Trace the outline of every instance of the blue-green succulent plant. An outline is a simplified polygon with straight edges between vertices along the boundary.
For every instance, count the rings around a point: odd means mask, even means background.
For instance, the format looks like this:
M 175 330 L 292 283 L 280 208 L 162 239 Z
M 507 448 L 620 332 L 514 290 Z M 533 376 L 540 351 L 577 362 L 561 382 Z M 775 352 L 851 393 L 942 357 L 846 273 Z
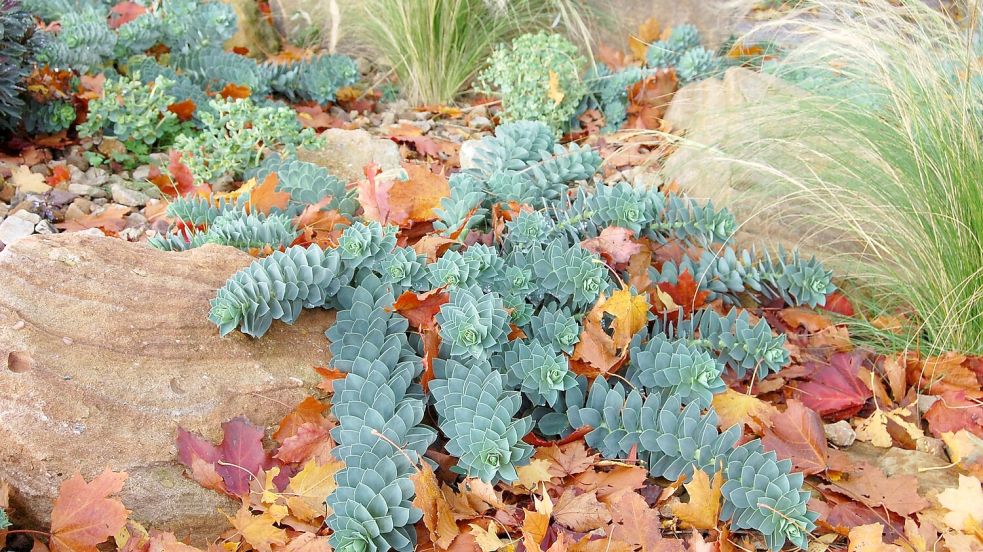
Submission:
M 456 287 L 450 291 L 449 301 L 441 307 L 436 317 L 444 343 L 449 347 L 451 355 L 458 357 L 469 357 L 479 360 L 487 359 L 489 354 L 500 350 L 509 333 L 508 316 L 500 297 L 494 293 L 486 293 L 477 286 L 473 285 L 469 287 Z

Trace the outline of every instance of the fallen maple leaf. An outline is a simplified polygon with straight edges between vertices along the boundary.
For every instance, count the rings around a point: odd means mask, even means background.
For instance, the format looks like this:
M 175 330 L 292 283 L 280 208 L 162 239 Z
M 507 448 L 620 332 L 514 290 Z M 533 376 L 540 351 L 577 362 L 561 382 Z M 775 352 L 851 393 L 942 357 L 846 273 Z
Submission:
M 409 290 L 400 295 L 394 303 L 392 309 L 407 319 L 412 327 L 419 329 L 430 328 L 436 326 L 435 317 L 441 307 L 449 301 L 449 293 L 442 288 L 438 288 L 424 293 L 417 293 Z
M 432 221 L 436 219 L 435 209 L 439 207 L 442 199 L 450 195 L 448 179 L 442 175 L 433 172 L 427 165 L 403 163 L 401 172 L 374 173 L 378 169 L 366 170 L 366 179 L 358 184 L 359 201 L 363 208 L 365 218 L 385 224 L 392 224 L 404 227 L 417 223 Z
M 238 496 L 245 496 L 249 491 L 249 481 L 261 471 L 270 465 L 270 459 L 262 444 L 263 430 L 250 422 L 244 417 L 238 417 L 222 424 L 223 439 L 217 447 L 202 438 L 179 427 L 176 442 L 179 462 L 191 469 L 195 457 L 213 465 L 215 472 L 221 476 L 229 493 Z
M 979 479 L 959 474 L 958 488 L 949 488 L 939 493 L 938 498 L 939 503 L 947 510 L 944 520 L 946 524 L 954 530 L 974 535 L 983 543 L 983 485 Z
M 634 492 L 622 492 L 619 499 L 613 503 L 611 510 L 613 522 L 610 533 L 612 537 L 625 542 L 637 548 L 642 552 L 651 552 L 672 550 L 673 541 L 679 544 L 678 550 L 683 550 L 682 541 L 677 539 L 663 539 L 661 532 L 661 520 L 657 510 L 650 508 L 642 496 Z
M 51 552 L 96 552 L 98 544 L 103 543 L 122 529 L 126 523 L 129 512 L 120 501 L 108 497 L 120 492 L 128 475 L 107 470 L 87 483 L 80 473 L 76 473 L 70 478 L 61 484 L 51 512 L 51 536 L 49 544 Z
M 109 28 L 114 30 L 148 12 L 147 8 L 132 1 L 126 0 L 115 5 L 110 11 L 108 23 Z
M 194 101 L 190 99 L 186 99 L 179 102 L 173 103 L 167 106 L 167 110 L 175 115 L 183 122 L 190 121 L 193 117 L 197 107 Z
M 704 306 L 709 295 L 709 291 L 701 291 L 693 276 L 688 270 L 684 270 L 679 276 L 676 283 L 662 282 L 657 283 L 657 290 L 668 296 L 672 301 L 668 301 L 659 293 L 660 306 L 656 305 L 656 312 L 665 313 L 672 317 L 678 316 L 677 310 L 680 306 L 683 310 L 684 317 L 689 317 L 697 310 Z
M 902 548 L 897 546 L 886 544 L 883 541 L 883 536 L 884 526 L 880 523 L 858 526 L 851 529 L 848 536 L 849 541 L 848 548 L 848 552 L 901 552 Z
M 963 429 L 954 433 L 948 432 L 942 434 L 941 438 L 945 444 L 948 452 L 949 458 L 963 469 L 979 478 L 983 479 L 983 439 Z
M 245 99 L 250 97 L 251 93 L 251 89 L 247 86 L 240 85 L 233 83 L 227 83 L 223 89 L 219 93 L 224 99 Z
M 718 471 L 714 475 L 712 482 L 704 471 L 697 469 L 694 473 L 691 482 L 684 484 L 690 498 L 688 503 L 673 504 L 672 513 L 686 526 L 701 530 L 716 529 L 719 523 L 719 515 L 721 507 L 721 489 L 724 482 L 722 472 Z
M 470 533 L 474 536 L 475 540 L 482 552 L 494 552 L 508 545 L 510 541 L 504 541 L 499 537 L 500 527 L 496 522 L 490 520 L 487 527 L 483 528 L 473 523 L 469 525 L 471 530 Z
M 888 448 L 893 445 L 894 439 L 889 429 L 890 424 L 906 433 L 912 442 L 924 438 L 924 432 L 915 424 L 906 419 L 912 414 L 908 409 L 902 408 L 886 411 L 878 408 L 867 418 L 855 422 L 857 440 L 868 442 L 879 447 Z
M 126 221 L 123 217 L 131 211 L 131 208 L 117 204 L 109 204 L 102 211 L 97 214 L 90 214 L 60 223 L 56 223 L 55 227 L 68 231 L 79 231 L 93 228 L 97 228 L 107 232 L 117 233 L 123 230 L 126 225 Z
M 655 74 L 649 76 L 628 87 L 628 94 L 629 104 L 627 110 L 628 120 L 624 128 L 637 129 L 659 130 L 662 119 L 678 86 L 678 81 L 675 69 L 658 69 Z
M 550 481 L 552 477 L 550 473 L 550 463 L 548 460 L 536 459 L 532 459 L 528 464 L 521 466 L 516 469 L 518 475 L 517 486 L 531 491 L 537 489 L 541 483 Z
M 597 462 L 599 456 L 589 452 L 582 439 L 562 445 L 554 445 L 537 448 L 533 458 L 546 460 L 550 462 L 548 472 L 553 477 L 566 477 L 582 473 L 587 470 Z
M 285 439 L 296 435 L 298 428 L 305 423 L 315 423 L 319 424 L 325 421 L 323 414 L 327 409 L 327 406 L 312 396 L 308 396 L 294 407 L 279 423 L 276 431 L 272 434 L 272 438 L 277 441 L 282 443 Z
M 816 412 L 806 407 L 799 401 L 789 399 L 787 410 L 781 415 L 772 419 L 773 425 L 766 429 L 761 441 L 764 449 L 775 451 L 779 458 L 791 458 L 795 470 L 808 474 L 820 473 L 827 468 L 828 447 L 822 420 Z
M 47 179 L 47 184 L 50 186 L 57 186 L 62 183 L 70 180 L 71 174 L 65 165 L 57 165 L 52 168 L 52 174 Z
M 319 422 L 307 422 L 298 427 L 295 434 L 285 439 L 273 457 L 287 464 L 304 462 L 312 458 L 330 458 L 330 450 L 336 445 L 331 438 L 327 424 L 323 420 Z
M 310 460 L 305 464 L 303 469 L 290 479 L 284 493 L 287 497 L 286 502 L 291 514 L 304 521 L 310 522 L 319 517 L 330 515 L 330 509 L 326 506 L 325 499 L 337 486 L 335 475 L 345 464 L 338 460 L 332 460 L 325 464 L 318 464 L 315 460 Z
M 286 547 L 279 549 L 279 552 L 332 552 L 333 550 L 329 542 L 329 537 L 325 536 L 319 536 L 314 533 L 306 532 L 298 535 L 289 542 Z
M 844 494 L 872 508 L 885 508 L 899 515 L 907 517 L 929 506 L 929 502 L 918 494 L 918 480 L 912 475 L 893 474 L 890 478 L 879 468 L 865 462 L 860 462 L 852 465 L 850 470 L 832 484 L 820 487 Z
M 639 243 L 634 242 L 632 232 L 624 228 L 612 226 L 603 229 L 597 237 L 591 238 L 582 242 L 582 247 L 599 255 L 615 268 L 622 267 L 629 262 L 632 256 L 641 251 L 642 247 Z M 636 288 L 640 290 L 646 288 Z
M 799 384 L 796 393 L 797 398 L 806 406 L 816 411 L 825 419 L 836 420 L 847 419 L 857 414 L 873 393 L 857 376 L 860 368 L 861 356 L 856 353 L 834 353 L 828 364 L 811 366 L 817 369 L 810 381 Z
M 964 429 L 972 433 L 978 437 L 983 438 L 983 402 L 968 400 L 966 392 L 961 390 L 950 390 L 941 394 L 940 398 L 925 412 L 924 417 L 932 434 L 938 437 L 947 432 L 954 432 Z
M 610 522 L 611 516 L 606 507 L 597 500 L 596 491 L 579 492 L 575 489 L 568 487 L 564 491 L 555 504 L 553 512 L 553 519 L 558 523 L 574 531 L 581 532 L 588 532 L 603 527 Z
M 272 545 L 285 545 L 289 540 L 286 530 L 275 527 L 276 519 L 271 513 L 267 512 L 255 515 L 250 511 L 247 505 L 243 504 L 237 512 L 235 517 L 227 516 L 230 522 L 241 535 L 244 541 L 260 552 L 272 552 Z
M 413 505 L 423 511 L 422 521 L 430 534 L 431 541 L 441 548 L 446 549 L 458 535 L 460 531 L 457 525 L 452 511 L 447 501 L 441 491 L 432 468 L 424 461 L 419 470 L 410 476 L 417 494 L 413 499 Z
M 639 24 L 637 32 L 629 36 L 628 41 L 628 45 L 632 53 L 637 60 L 645 60 L 648 48 L 651 43 L 658 40 L 660 36 L 661 30 L 660 24 L 656 18 L 650 17 Z
M 714 395 L 712 405 L 718 417 L 718 425 L 720 429 L 725 430 L 736 424 L 745 425 L 749 427 L 757 434 L 761 435 L 766 428 L 771 427 L 773 418 L 779 414 L 774 406 L 751 395 L 738 392 L 726 387 L 725 392 Z
M 274 209 L 285 210 L 289 203 L 291 196 L 288 192 L 283 192 L 277 191 L 279 180 L 277 173 L 272 172 L 266 176 L 261 184 L 257 185 L 251 190 L 247 204 L 247 207 L 250 212 L 268 214 Z M 248 181 L 244 186 L 249 185 Z
M 20 165 L 12 170 L 10 182 L 15 187 L 19 189 L 24 188 L 28 188 L 36 191 L 38 190 L 45 191 L 50 188 L 45 182 L 45 176 L 39 173 L 32 172 L 27 165 Z

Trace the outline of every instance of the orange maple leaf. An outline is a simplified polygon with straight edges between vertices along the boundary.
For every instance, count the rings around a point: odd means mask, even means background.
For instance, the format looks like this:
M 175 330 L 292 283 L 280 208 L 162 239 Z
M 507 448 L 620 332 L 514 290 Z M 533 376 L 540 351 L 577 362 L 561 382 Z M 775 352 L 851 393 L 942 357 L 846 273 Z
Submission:
M 122 529 L 125 524 L 129 512 L 120 501 L 108 497 L 121 491 L 128 474 L 124 473 L 116 473 L 108 469 L 88 483 L 78 472 L 61 485 L 51 513 L 51 533 L 50 546 L 51 552 L 97 552 L 97 545 L 104 542 Z
M 270 211 L 275 208 L 282 210 L 286 208 L 291 197 L 289 193 L 277 191 L 277 186 L 279 181 L 277 173 L 273 172 L 266 176 L 262 183 L 254 188 L 250 194 L 249 200 L 247 206 L 250 212 L 259 212 L 268 215 Z
M 251 89 L 247 86 L 238 85 L 233 83 L 228 83 L 219 93 L 224 99 L 242 99 L 249 98 L 251 94 Z

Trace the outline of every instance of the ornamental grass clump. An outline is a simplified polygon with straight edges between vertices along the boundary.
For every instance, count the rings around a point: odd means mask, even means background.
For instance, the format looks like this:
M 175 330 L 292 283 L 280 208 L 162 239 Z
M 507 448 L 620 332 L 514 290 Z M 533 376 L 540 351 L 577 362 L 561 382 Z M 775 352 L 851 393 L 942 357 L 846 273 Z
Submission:
M 492 483 L 515 483 L 534 452 L 528 440 L 579 435 L 609 460 L 632 458 L 643 462 L 652 477 L 689 481 L 697 471 L 733 473 L 720 518 L 763 533 L 773 551 L 790 542 L 802 547 L 817 517 L 805 508 L 809 495 L 787 461 L 779 462 L 756 441 L 737 447 L 741 426 L 719 429 L 712 398 L 725 390 L 724 375 L 747 383 L 789 364 L 783 340 L 740 305 L 766 301 L 769 306 L 823 304 L 818 291 L 834 289 L 828 272 L 792 253 L 770 258 L 725 248 L 736 225 L 730 215 L 651 188 L 598 183 L 596 152 L 554 145 L 551 130 L 541 123 L 524 122 L 505 125 L 478 147 L 477 167 L 451 177 L 451 199 L 460 186 L 471 203 L 464 212 L 445 201 L 433 238 L 467 228 L 476 242 L 448 238 L 449 248 L 430 259 L 398 243 L 397 228 L 354 218 L 331 248 L 291 246 L 259 260 L 233 276 L 212 301 L 210 318 L 224 335 L 237 328 L 254 337 L 262 336 L 276 320 L 292 324 L 304 308 L 336 308 L 336 322 L 326 332 L 332 352 L 331 367 L 345 376 L 333 384 L 334 455 L 346 463 L 327 502 L 332 546 L 347 552 L 414 549 L 414 523 L 423 515 L 412 503 L 414 488 L 409 478 L 433 443 L 453 458 L 452 472 Z M 613 227 L 657 249 L 669 242 L 731 254 L 726 274 L 720 278 L 656 268 L 650 260 L 630 274 L 626 264 L 588 245 Z M 653 313 L 645 295 L 660 286 L 692 287 L 699 297 L 710 293 L 721 280 L 730 284 L 718 293 L 736 301 Z M 598 370 L 586 349 L 599 340 L 620 338 L 625 363 Z M 530 178 L 523 205 L 493 182 Z M 627 298 L 636 308 L 631 329 L 614 304 Z M 193 204 L 184 210 L 207 221 L 213 214 L 212 206 Z M 572 166 L 557 162 L 558 154 L 579 158 Z M 622 282 L 646 280 L 639 290 Z M 596 376 L 589 386 L 584 371 Z
M 795 87 L 775 86 L 763 99 L 729 111 L 707 113 L 700 127 L 728 129 L 688 165 L 735 169 L 737 177 L 757 184 L 742 187 L 740 203 L 761 213 L 781 212 L 779 223 L 816 249 L 851 282 L 851 298 L 873 319 L 883 314 L 903 321 L 898 331 L 881 331 L 874 322 L 854 324 L 850 333 L 876 346 L 916 349 L 928 355 L 954 350 L 977 354 L 983 352 L 983 195 L 978 176 L 983 173 L 983 69 L 979 61 L 977 21 L 958 22 L 920 2 L 895 3 L 884 0 L 861 3 L 831 0 L 803 3 L 802 9 L 823 12 L 823 17 L 796 17 L 762 25 L 765 31 L 778 27 L 790 38 L 784 57 L 766 69 Z M 788 292 L 819 295 L 812 285 L 815 268 L 805 268 L 787 277 L 796 282 Z

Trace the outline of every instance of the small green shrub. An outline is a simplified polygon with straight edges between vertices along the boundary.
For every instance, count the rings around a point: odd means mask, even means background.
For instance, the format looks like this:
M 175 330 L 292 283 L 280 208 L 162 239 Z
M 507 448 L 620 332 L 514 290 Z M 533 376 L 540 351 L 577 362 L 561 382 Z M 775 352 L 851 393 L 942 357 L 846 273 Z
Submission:
M 379 58 L 394 69 L 402 92 L 412 102 L 435 104 L 452 102 L 463 92 L 486 63 L 496 46 L 526 32 L 551 28 L 559 21 L 561 27 L 589 41 L 589 33 L 583 19 L 592 13 L 589 3 L 578 0 L 511 0 L 504 2 L 485 0 L 366 0 L 352 4 L 348 18 L 359 35 L 366 37 Z
M 245 172 L 259 166 L 265 155 L 278 152 L 293 153 L 299 147 L 309 147 L 317 144 L 317 139 L 312 129 L 303 129 L 298 121 L 294 110 L 286 106 L 261 106 L 248 99 L 211 100 L 210 105 L 213 112 L 201 113 L 202 131 L 192 134 L 181 134 L 174 140 L 174 148 L 183 154 L 182 160 L 199 181 L 208 182 L 225 175 L 241 176 Z
M 101 96 L 89 102 L 88 118 L 78 129 L 80 136 L 94 136 L 100 133 L 114 137 L 124 144 L 130 153 L 144 157 L 154 149 L 170 145 L 189 126 L 180 122 L 176 115 L 167 109 L 176 100 L 164 92 L 171 83 L 165 77 L 159 77 L 150 84 L 143 84 L 137 74 L 133 78 L 119 78 L 106 80 Z
M 502 99 L 502 120 L 507 121 L 529 120 L 544 123 L 556 133 L 560 133 L 570 121 L 586 92 L 586 86 L 579 76 L 587 60 L 579 55 L 578 48 L 561 35 L 541 32 L 518 37 L 508 46 L 500 45 L 491 56 L 489 66 L 477 77 L 481 90 L 499 95 Z

